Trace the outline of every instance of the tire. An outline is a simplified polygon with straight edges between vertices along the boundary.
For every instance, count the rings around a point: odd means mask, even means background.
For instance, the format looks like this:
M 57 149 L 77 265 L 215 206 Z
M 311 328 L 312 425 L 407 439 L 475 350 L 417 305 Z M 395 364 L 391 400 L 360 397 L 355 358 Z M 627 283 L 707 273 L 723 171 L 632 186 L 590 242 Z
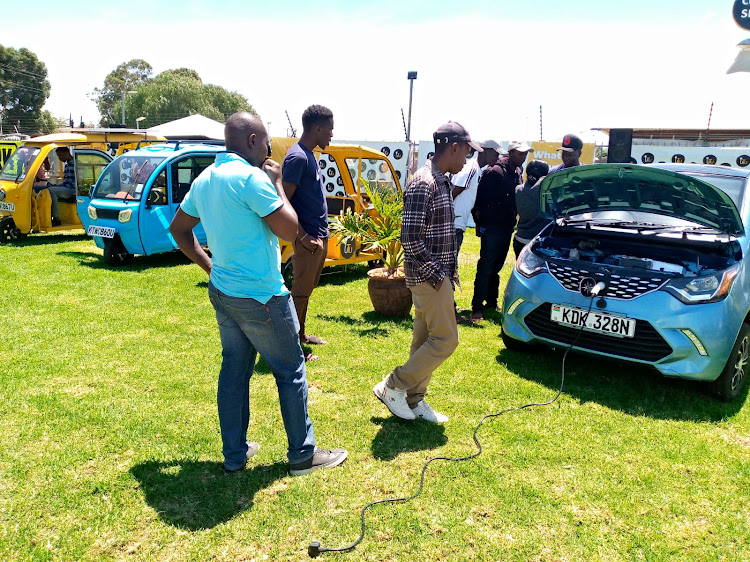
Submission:
M 535 346 L 532 344 L 526 343 L 515 339 L 506 334 L 504 330 L 501 330 L 501 337 L 504 345 L 506 349 L 513 351 L 522 352 L 530 352 L 534 350 Z
M 130 264 L 133 261 L 134 255 L 127 252 L 120 238 L 113 238 L 105 241 L 104 254 L 103 253 L 104 260 L 108 265 L 118 267 Z
M 12 218 L 7 218 L 0 221 L 0 243 L 7 243 L 13 241 L 15 238 L 14 234 L 15 228 L 14 222 Z
M 281 267 L 282 274 L 286 288 L 291 290 L 294 279 L 292 261 L 290 258 L 287 262 L 282 264 Z
M 723 371 L 717 379 L 709 384 L 712 393 L 716 395 L 722 400 L 727 402 L 731 402 L 742 394 L 747 383 L 749 362 L 750 362 L 750 325 L 747 323 L 743 323 Z

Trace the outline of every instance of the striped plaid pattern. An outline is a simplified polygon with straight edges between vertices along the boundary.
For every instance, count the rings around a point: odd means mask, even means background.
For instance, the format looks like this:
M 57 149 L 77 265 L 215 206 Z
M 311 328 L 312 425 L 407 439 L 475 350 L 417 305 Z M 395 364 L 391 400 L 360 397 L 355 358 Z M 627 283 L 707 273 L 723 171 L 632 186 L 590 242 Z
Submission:
M 76 182 L 75 159 L 72 159 L 64 165 L 63 181 L 62 185 L 67 187 L 76 188 Z
M 435 287 L 446 276 L 453 281 L 457 281 L 457 265 L 454 209 L 450 182 L 430 160 L 418 170 L 405 190 L 401 240 L 405 255 L 405 273 L 407 286 L 414 286 L 427 281 Z

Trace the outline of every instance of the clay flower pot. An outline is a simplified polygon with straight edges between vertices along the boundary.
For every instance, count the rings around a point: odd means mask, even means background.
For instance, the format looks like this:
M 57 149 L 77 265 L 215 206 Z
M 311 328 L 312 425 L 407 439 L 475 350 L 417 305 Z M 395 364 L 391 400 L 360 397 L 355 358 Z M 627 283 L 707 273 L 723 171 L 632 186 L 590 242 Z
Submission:
M 376 268 L 368 271 L 368 290 L 374 310 L 385 317 L 404 317 L 409 315 L 412 305 L 412 293 L 406 285 L 403 268 L 398 268 L 393 276 L 388 276 L 388 268 Z

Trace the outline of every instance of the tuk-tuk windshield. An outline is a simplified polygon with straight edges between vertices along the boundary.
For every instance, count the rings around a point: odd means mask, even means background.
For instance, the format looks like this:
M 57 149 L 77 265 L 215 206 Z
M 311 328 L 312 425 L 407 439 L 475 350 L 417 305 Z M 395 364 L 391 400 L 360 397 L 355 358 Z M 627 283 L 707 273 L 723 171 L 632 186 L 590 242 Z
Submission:
M 362 158 L 361 163 L 361 178 L 365 180 L 373 187 L 386 188 L 396 192 L 396 182 L 387 161 L 374 158 Z M 351 175 L 354 185 L 362 185 L 357 180 L 355 173 L 360 164 L 359 158 L 347 158 L 346 163 Z
M 106 167 L 96 184 L 91 197 L 101 199 L 140 200 L 149 179 L 160 163 L 164 161 L 164 157 L 130 156 L 126 154 L 115 159 Z
M 25 178 L 29 170 L 30 166 L 35 160 L 41 149 L 38 147 L 27 147 L 21 146 L 15 150 L 9 159 L 8 159 L 0 172 L 0 179 L 7 180 L 11 180 L 17 183 Z

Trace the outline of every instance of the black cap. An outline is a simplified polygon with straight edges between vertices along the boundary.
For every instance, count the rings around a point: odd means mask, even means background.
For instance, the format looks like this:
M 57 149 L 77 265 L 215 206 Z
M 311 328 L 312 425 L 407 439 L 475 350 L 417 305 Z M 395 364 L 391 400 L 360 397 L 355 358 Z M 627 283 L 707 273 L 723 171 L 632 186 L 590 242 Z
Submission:
M 557 150 L 562 150 L 568 152 L 570 152 L 582 149 L 584 144 L 581 138 L 574 134 L 568 134 L 564 136 L 561 147 Z
M 483 150 L 479 145 L 473 142 L 467 130 L 457 122 L 450 121 L 438 127 L 438 128 L 433 135 L 433 138 L 436 145 L 443 144 L 447 144 L 455 142 L 467 142 L 476 152 L 482 152 Z

